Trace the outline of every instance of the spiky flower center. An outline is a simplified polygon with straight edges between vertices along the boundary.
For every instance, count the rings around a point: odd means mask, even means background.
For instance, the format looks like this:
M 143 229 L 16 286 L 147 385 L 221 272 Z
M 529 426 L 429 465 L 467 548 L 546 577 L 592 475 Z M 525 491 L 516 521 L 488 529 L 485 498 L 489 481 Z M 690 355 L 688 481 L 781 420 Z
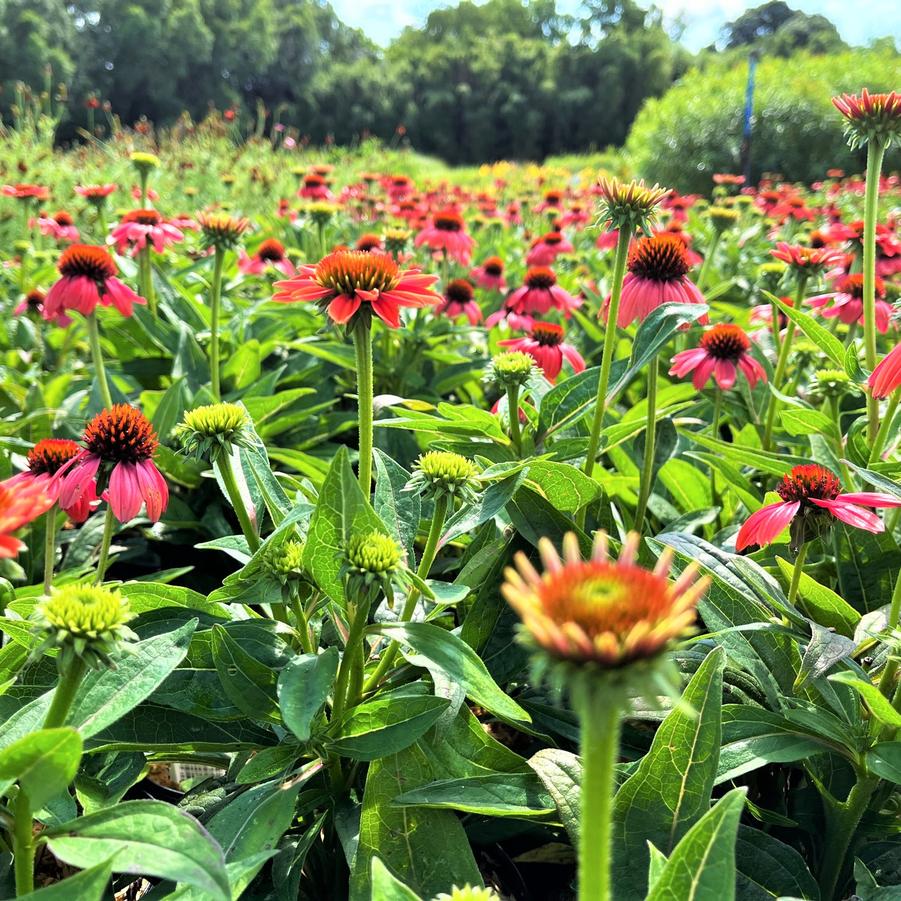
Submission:
M 347 546 L 347 558 L 351 566 L 360 571 L 376 574 L 388 573 L 393 571 L 401 561 L 401 550 L 393 539 L 388 536 L 376 531 L 363 534 L 351 536 Z
M 549 289 L 555 285 L 557 280 L 554 271 L 548 267 L 541 267 L 537 266 L 528 268 L 525 279 L 525 284 L 531 289 Z
M 485 260 L 483 264 L 483 268 L 486 274 L 496 277 L 498 277 L 503 274 L 504 268 L 503 261 L 496 255 Z
M 102 283 L 116 275 L 117 267 L 111 255 L 101 247 L 81 244 L 73 244 L 64 250 L 58 261 L 58 270 L 65 277 L 86 277 L 98 283 Z
M 563 236 L 559 231 L 555 231 L 544 234 L 536 243 L 554 246 L 563 242 Z
M 225 212 L 203 212 L 197 218 L 206 244 L 219 247 L 228 247 L 233 246 L 250 226 L 249 220 L 245 218 L 236 218 Z
M 385 292 L 393 290 L 400 283 L 400 271 L 396 262 L 388 256 L 359 251 L 344 250 L 331 253 L 318 262 L 315 269 L 315 278 L 320 285 L 333 291 L 337 294 L 353 296 L 356 290 Z
M 285 249 L 283 244 L 276 239 L 272 238 L 263 241 L 260 245 L 257 251 L 257 255 L 261 260 L 275 262 L 279 262 L 283 260 L 285 256 Z
M 534 365 L 534 359 L 527 353 L 520 351 L 507 351 L 494 356 L 492 360 L 492 372 L 495 379 L 504 384 L 508 382 L 519 383 L 527 379 L 531 372 Z
M 138 463 L 151 458 L 158 444 L 156 433 L 148 419 L 137 409 L 127 404 L 116 404 L 111 408 L 96 415 L 86 427 L 83 437 L 83 442 L 90 452 L 99 456 L 106 462 L 115 463 Z
M 55 221 L 57 225 L 65 227 L 71 226 L 74 224 L 74 220 L 70 213 L 64 210 L 54 212 L 51 218 Z
M 841 277 L 836 283 L 836 288 L 839 293 L 849 295 L 855 299 L 860 301 L 863 297 L 864 287 L 864 277 L 862 273 L 852 273 Z M 877 276 L 875 279 L 875 293 L 877 297 L 881 299 L 885 297 L 886 291 L 886 287 L 884 281 Z
M 378 234 L 368 233 L 359 237 L 356 243 L 355 248 L 360 251 L 367 252 L 381 248 L 382 242 L 381 238 Z
M 546 322 L 536 322 L 531 329 L 530 336 L 540 344 L 538 345 L 555 347 L 560 345 L 563 341 L 564 332 L 562 327 L 554 323 Z
M 464 230 L 464 221 L 460 215 L 453 211 L 446 210 L 440 212 L 435 215 L 433 220 L 434 226 L 437 230 L 451 232 L 459 232 Z
M 836 475 L 824 467 L 815 464 L 794 466 L 791 472 L 783 476 L 781 483 L 777 486 L 776 491 L 784 502 L 799 502 L 804 503 L 810 498 L 815 498 L 819 500 L 833 500 L 841 493 L 842 489 L 841 483 Z
M 40 607 L 40 613 L 45 621 L 52 629 L 65 633 L 73 639 L 97 639 L 105 634 L 117 631 L 132 618 L 127 599 L 120 592 L 103 587 L 76 584 L 57 589 Z
M 122 216 L 122 223 L 131 223 L 149 226 L 159 226 L 162 220 L 160 213 L 156 210 L 148 208 L 130 211 L 126 213 Z
M 602 211 L 602 219 L 615 228 L 643 226 L 654 216 L 656 207 L 667 194 L 667 190 L 656 185 L 652 187 L 646 186 L 642 181 L 625 183 L 614 178 L 610 179 L 602 177 L 599 182 Z
M 690 263 L 688 259 L 684 242 L 672 234 L 666 233 L 641 238 L 632 245 L 629 252 L 627 265 L 630 272 L 641 278 L 661 282 L 677 281 L 685 277 L 690 268 Z
M 82 448 L 77 442 L 65 439 L 42 439 L 28 452 L 27 459 L 29 470 L 33 475 L 46 474 L 53 475 L 69 460 L 81 452 Z
M 28 292 L 25 298 L 25 302 L 29 310 L 37 312 L 42 310 L 46 295 L 41 289 L 35 288 Z
M 719 324 L 714 326 L 701 337 L 700 343 L 709 355 L 719 360 L 736 362 L 750 349 L 750 341 L 744 331 L 738 325 L 724 324 Z
M 303 180 L 304 187 L 309 188 L 317 188 L 325 185 L 325 179 L 321 176 L 314 173 L 306 175 Z
M 473 287 L 466 279 L 454 279 L 448 283 L 444 293 L 449 302 L 464 304 L 471 302 L 474 296 Z

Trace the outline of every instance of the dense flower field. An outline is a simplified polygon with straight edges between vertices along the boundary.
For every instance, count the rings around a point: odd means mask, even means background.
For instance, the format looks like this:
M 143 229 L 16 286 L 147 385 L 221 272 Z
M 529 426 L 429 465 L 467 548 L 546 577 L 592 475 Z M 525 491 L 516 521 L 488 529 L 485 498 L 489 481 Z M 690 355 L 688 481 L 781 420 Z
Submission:
M 865 177 L 830 169 L 812 186 L 716 175 L 706 197 L 628 179 L 627 173 L 504 164 L 457 171 L 397 150 L 313 151 L 237 139 L 223 120 L 158 136 L 118 130 L 109 142 L 53 152 L 39 116 L 0 143 L 0 297 L 4 303 L 0 509 L 0 897 L 194 899 L 644 899 L 889 898 L 899 891 L 901 524 L 901 367 L 896 310 L 901 280 L 901 182 L 883 169 L 883 154 L 899 134 L 901 97 L 837 98 L 835 124 L 868 161 Z

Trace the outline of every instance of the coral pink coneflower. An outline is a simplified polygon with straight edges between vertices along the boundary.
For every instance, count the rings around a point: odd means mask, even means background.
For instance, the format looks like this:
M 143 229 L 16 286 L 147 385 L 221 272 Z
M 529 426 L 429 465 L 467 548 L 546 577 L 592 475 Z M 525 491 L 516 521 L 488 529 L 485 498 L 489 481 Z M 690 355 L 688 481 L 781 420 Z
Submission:
M 92 204 L 96 206 L 102 205 L 110 195 L 117 190 L 117 185 L 112 183 L 104 184 L 80 185 L 75 186 L 74 191 Z
M 704 304 L 705 300 L 701 292 L 687 276 L 691 266 L 684 241 L 672 234 L 666 233 L 641 238 L 633 243 L 629 251 L 627 266 L 628 270 L 623 281 L 621 299 L 616 324 L 623 329 L 637 319 L 641 322 L 656 308 L 667 302 Z M 609 295 L 604 303 L 603 314 L 606 319 L 610 301 Z M 708 322 L 706 314 L 698 321 L 703 325 Z
M 184 236 L 181 230 L 163 218 L 157 210 L 148 208 L 126 212 L 122 217 L 119 224 L 114 227 L 111 233 L 111 238 L 118 253 L 135 255 L 149 244 L 158 253 L 162 253 L 168 245 L 182 241 Z
M 435 310 L 436 314 L 442 314 L 453 320 L 461 316 L 466 316 L 470 324 L 475 326 L 482 320 L 482 310 L 474 299 L 473 285 L 467 279 L 452 279 L 444 290 L 444 297 L 441 303 Z
M 901 344 L 897 344 L 875 367 L 868 381 L 871 394 L 876 398 L 886 398 L 901 387 Z
M 23 201 L 37 200 L 42 202 L 48 200 L 50 196 L 50 192 L 47 187 L 35 184 L 27 183 L 18 183 L 11 185 L 3 185 L 0 189 L 0 194 Z
M 535 322 L 527 336 L 499 341 L 499 345 L 507 347 L 512 350 L 526 353 L 533 358 L 551 383 L 555 382 L 561 371 L 564 360 L 568 361 L 577 374 L 586 368 L 585 361 L 574 346 L 564 342 L 564 329 L 558 324 L 547 322 Z
M 28 313 L 36 314 L 45 319 L 52 321 L 59 327 L 67 327 L 72 321 L 65 311 L 61 310 L 54 316 L 46 316 L 45 309 L 46 292 L 39 288 L 34 288 L 26 294 L 13 310 L 14 315 L 20 315 Z
M 297 277 L 275 283 L 276 293 L 272 299 L 279 302 L 313 301 L 328 309 L 328 314 L 332 320 L 340 324 L 346 323 L 365 305 L 389 326 L 395 328 L 400 326 L 400 307 L 422 307 L 440 302 L 440 297 L 429 288 L 437 281 L 437 276 L 425 274 L 418 269 L 402 270 L 388 254 L 343 250 L 328 254 L 314 266 L 302 266 Z
M 51 439 L 39 440 L 27 455 L 28 468 L 7 481 L 8 486 L 29 486 L 38 482 L 47 495 L 55 502 L 59 499 L 61 484 L 61 473 L 67 463 L 82 452 L 82 448 L 77 442 L 66 439 Z M 84 522 L 90 514 L 92 506 L 98 500 L 90 488 L 78 496 L 70 507 L 62 507 L 72 521 L 78 523 Z
M 751 515 L 742 526 L 736 539 L 736 549 L 740 551 L 752 545 L 762 546 L 773 542 L 787 526 L 792 525 L 792 546 L 796 547 L 824 533 L 835 518 L 853 527 L 876 533 L 886 530 L 883 521 L 874 513 L 863 508 L 901 507 L 901 500 L 887 494 L 872 492 L 842 493 L 842 486 L 837 476 L 825 467 L 812 464 L 795 466 L 790 473 L 784 475 L 776 491 L 783 500 L 778 503 L 766 505 Z
M 326 179 L 320 174 L 313 172 L 304 176 L 301 187 L 298 192 L 298 196 L 304 198 L 313 200 L 326 201 L 330 202 L 334 200 L 334 196 L 329 187 Z
M 25 549 L 25 545 L 12 534 L 44 513 L 53 505 L 54 499 L 46 490 L 46 485 L 36 481 L 26 484 L 14 484 L 11 479 L 0 483 L 0 558 L 12 558 Z
M 127 522 L 137 516 L 144 502 L 148 518 L 156 523 L 167 507 L 169 494 L 166 481 L 153 462 L 153 456 L 158 444 L 156 433 L 148 419 L 137 409 L 127 404 L 118 404 L 100 413 L 89 422 L 82 437 L 84 448 L 61 469 L 59 503 L 62 509 L 69 509 L 96 495 L 98 484 L 107 486 L 100 496 L 109 503 L 113 513 L 120 522 Z
M 712 376 L 720 389 L 727 390 L 735 386 L 738 370 L 742 372 L 752 388 L 761 380 L 766 381 L 766 373 L 761 364 L 749 354 L 751 343 L 743 329 L 736 325 L 726 324 L 717 324 L 704 333 L 700 340 L 700 347 L 683 351 L 674 356 L 669 374 L 682 377 L 694 371 L 693 386 L 700 391 Z
M 531 267 L 527 270 L 523 285 L 508 296 L 502 308 L 488 317 L 485 324 L 490 327 L 504 319 L 514 328 L 531 329 L 536 316 L 540 317 L 545 315 L 552 309 L 557 309 L 569 318 L 572 310 L 582 305 L 582 299 L 573 296 L 558 285 L 556 275 L 553 270 L 547 267 Z
M 36 220 L 30 220 L 29 226 L 37 225 L 42 235 L 52 237 L 55 241 L 71 243 L 78 241 L 80 236 L 78 229 L 75 227 L 73 217 L 66 210 L 60 210 L 50 215 L 41 212 Z
M 469 273 L 478 286 L 488 290 L 503 291 L 507 288 L 504 276 L 504 262 L 499 256 L 492 256 L 484 260 L 482 264 L 473 268 Z
M 771 252 L 773 257 L 786 263 L 793 269 L 812 275 L 817 274 L 827 268 L 840 265 L 844 259 L 844 255 L 841 251 L 824 247 L 813 248 L 796 245 L 791 245 L 786 242 L 779 242 Z
M 93 313 L 98 304 L 115 307 L 122 315 L 131 316 L 134 303 L 142 304 L 147 302 L 116 277 L 117 267 L 111 255 L 101 247 L 79 244 L 73 244 L 66 248 L 60 256 L 57 266 L 61 276 L 49 290 L 45 299 L 43 313 L 45 319 L 54 320 L 65 310 L 74 310 L 86 315 Z
M 273 269 L 288 277 L 292 277 L 295 273 L 295 267 L 287 256 L 284 245 L 276 239 L 270 238 L 261 242 L 253 256 L 249 256 L 243 249 L 239 251 L 238 262 L 238 270 L 245 274 L 260 275 L 268 269 Z
M 424 245 L 434 252 L 443 252 L 461 265 L 469 265 L 475 242 L 465 231 L 465 223 L 461 215 L 452 209 L 445 209 L 434 214 L 428 223 L 416 236 L 413 244 L 418 247 Z
M 526 258 L 527 265 L 544 266 L 551 265 L 559 254 L 573 252 L 573 246 L 558 230 L 543 235 L 534 240 Z
M 864 319 L 863 289 L 864 281 L 861 272 L 840 276 L 835 283 L 836 291 L 811 297 L 805 302 L 825 318 L 837 318 L 846 325 L 857 323 L 863 325 Z M 892 305 L 885 300 L 886 292 L 885 283 L 878 276 L 875 280 L 875 319 L 877 330 L 883 334 L 888 331 L 892 312 Z

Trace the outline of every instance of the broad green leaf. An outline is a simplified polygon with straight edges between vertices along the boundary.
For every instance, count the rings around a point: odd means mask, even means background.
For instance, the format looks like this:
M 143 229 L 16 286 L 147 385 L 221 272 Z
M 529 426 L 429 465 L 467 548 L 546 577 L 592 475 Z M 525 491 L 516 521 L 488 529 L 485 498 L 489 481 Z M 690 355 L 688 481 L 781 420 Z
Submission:
M 802 572 L 798 589 L 798 593 L 803 602 L 800 606 L 807 612 L 813 620 L 824 627 L 833 629 L 841 634 L 851 638 L 862 615 L 848 604 L 835 592 L 819 583 L 812 576 Z M 794 564 L 777 555 L 776 560 L 783 575 L 787 580 L 791 580 L 794 570 Z
M 378 857 L 373 857 L 371 867 L 371 881 L 372 897 L 384 901 L 422 901 L 419 895 L 395 877 L 385 866 Z
M 348 538 L 355 532 L 377 531 L 387 534 L 387 530 L 364 496 L 351 469 L 347 450 L 343 445 L 336 454 L 319 494 L 318 503 L 311 519 L 304 552 L 304 566 L 312 575 L 324 593 L 335 601 L 343 604 L 345 600 L 344 587 L 340 572 Z
M 394 799 L 394 805 L 448 809 L 487 816 L 539 817 L 546 818 L 555 812 L 555 801 L 544 788 L 535 773 L 516 773 L 488 774 L 457 779 L 446 779 L 432 782 L 407 792 Z
M 806 648 L 795 683 L 795 689 L 797 693 L 810 679 L 815 679 L 825 674 L 833 666 L 852 655 L 857 645 L 854 640 L 834 632 L 816 623 L 811 623 L 811 638 Z
M 880 692 L 876 686 L 846 670 L 833 674 L 828 677 L 830 681 L 839 682 L 852 688 L 866 703 L 874 717 L 887 727 L 894 729 L 901 729 L 901 714 L 893 706 L 890 700 Z
M 243 859 L 226 863 L 226 873 L 228 878 L 232 899 L 238 899 L 258 874 L 267 861 L 273 858 L 278 853 L 275 849 L 251 855 Z M 159 897 L 168 901 L 208 901 L 208 895 L 202 890 L 189 885 L 182 885 Z M 153 894 L 159 893 L 159 888 L 155 888 Z
M 800 328 L 803 333 L 827 355 L 838 369 L 843 370 L 845 366 L 845 348 L 841 341 L 819 323 L 814 317 L 800 309 L 786 304 L 779 298 L 764 290 L 764 293 L 771 303 L 775 303 L 783 313 Z
M 794 897 L 819 901 L 819 888 L 800 853 L 792 847 L 783 843 L 768 833 L 745 826 L 739 826 L 736 844 L 737 889 L 738 897 L 748 901 Z
M 381 633 L 412 648 L 416 653 L 405 655 L 409 661 L 430 671 L 437 670 L 451 681 L 462 685 L 468 697 L 500 718 L 520 725 L 530 723 L 530 715 L 500 688 L 488 672 L 483 662 L 471 647 L 456 635 L 435 625 L 424 623 L 405 623 L 393 625 L 385 625 L 378 628 Z
M 882 778 L 901 785 L 901 741 L 879 742 L 867 752 L 866 763 L 869 770 Z
M 212 632 L 214 662 L 224 692 L 231 701 L 250 718 L 276 724 L 282 723 L 276 698 L 277 673 L 271 668 L 260 662 L 242 648 L 223 627 L 215 625 Z
M 707 656 L 686 687 L 681 704 L 669 713 L 655 734 L 651 747 L 634 772 L 616 794 L 613 810 L 614 879 L 622 899 L 643 898 L 647 888 L 646 882 L 649 861 L 647 843 L 652 842 L 662 853 L 669 855 L 686 832 L 708 808 L 715 779 L 721 738 L 721 702 L 725 653 L 718 647 Z
M 75 867 L 88 868 L 112 860 L 113 871 L 117 872 L 158 877 L 186 883 L 202 889 L 215 899 L 232 901 L 222 850 L 209 834 L 193 817 L 169 804 L 153 800 L 123 802 L 115 807 L 82 817 L 60 827 L 43 832 L 50 849 L 57 858 Z
M 780 477 L 788 473 L 793 466 L 809 463 L 809 459 L 797 456 L 765 451 L 736 443 L 727 442 L 699 432 L 682 429 L 681 433 L 691 441 L 708 449 L 740 467 L 752 467 L 761 472 Z
M 580 819 L 580 789 L 582 777 L 582 766 L 580 758 L 576 755 L 556 748 L 544 748 L 529 759 L 529 766 L 533 768 L 541 780 L 545 788 L 554 801 L 561 821 L 565 828 L 574 847 L 578 847 Z
M 408 561 L 415 561 L 414 544 L 420 520 L 421 506 L 420 494 L 415 491 L 403 491 L 412 475 L 377 447 L 373 453 L 376 483 L 373 503 L 375 511 L 406 551 Z
M 491 519 L 504 509 L 525 479 L 525 471 L 518 471 L 504 479 L 492 482 L 483 490 L 474 504 L 461 507 L 447 522 L 439 546 L 442 546 L 452 539 L 471 532 L 483 523 Z
M 311 736 L 311 728 L 313 720 L 326 701 L 335 679 L 339 660 L 338 648 L 332 647 L 319 654 L 303 654 L 293 659 L 283 668 L 278 677 L 277 689 L 279 706 L 284 723 L 300 741 L 308 741 Z
M 541 495 L 559 510 L 568 513 L 573 513 L 597 498 L 601 491 L 600 485 L 576 467 L 570 464 L 543 460 L 532 463 L 528 468 L 527 477 L 530 484 L 537 487 Z
M 113 869 L 113 860 L 107 860 L 34 892 L 20 896 L 18 901 L 102 901 L 107 897 L 106 891 Z
M 712 898 L 721 901 L 734 901 L 736 887 L 735 842 L 740 818 L 744 805 L 746 789 L 735 789 L 726 795 L 696 823 L 681 840 L 669 858 L 646 901 L 707 901 Z
M 835 424 L 832 418 L 817 410 L 793 407 L 779 411 L 783 429 L 786 433 L 795 437 L 820 434 L 837 438 Z
M 56 795 L 66 789 L 74 778 L 82 755 L 82 738 L 74 728 L 54 728 L 40 730 L 22 738 L 0 751 L 0 792 L 12 782 L 17 782 L 28 797 L 32 811 L 39 810 Z
M 393 691 L 384 693 L 353 708 L 342 722 L 339 733 L 328 747 L 337 754 L 359 760 L 371 760 L 399 752 L 419 739 L 441 716 L 447 709 L 450 703 L 448 699 L 410 691 L 406 686 Z

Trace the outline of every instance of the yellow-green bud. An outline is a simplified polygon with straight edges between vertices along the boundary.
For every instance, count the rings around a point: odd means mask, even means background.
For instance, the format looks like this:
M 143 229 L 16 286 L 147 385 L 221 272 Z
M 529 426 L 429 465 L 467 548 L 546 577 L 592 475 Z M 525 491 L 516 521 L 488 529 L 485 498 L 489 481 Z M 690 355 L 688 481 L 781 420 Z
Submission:
M 739 220 L 740 216 L 737 210 L 720 205 L 710 207 L 707 213 L 715 230 L 719 232 L 726 230 L 729 226 L 733 225 Z
M 74 657 L 81 657 L 89 666 L 96 667 L 110 663 L 110 654 L 119 642 L 132 640 L 136 637 L 127 624 L 133 617 L 127 600 L 119 591 L 99 586 L 72 584 L 54 590 L 37 608 L 39 628 L 44 637 L 40 652 L 52 646 L 60 649 L 60 666 L 64 670 Z
M 402 556 L 402 551 L 394 540 L 385 534 L 375 531 L 358 535 L 354 535 L 350 538 L 346 550 L 347 558 L 350 568 L 360 573 L 379 575 L 393 572 L 401 562 Z
M 149 153 L 140 151 L 136 151 L 131 154 L 130 158 L 132 163 L 139 172 L 148 172 L 160 165 L 160 160 L 156 155 Z
M 815 372 L 815 382 L 811 389 L 812 392 L 821 396 L 832 399 L 837 399 L 851 392 L 856 393 L 860 390 L 844 370 L 830 369 L 822 369 Z
M 492 380 L 502 387 L 519 386 L 528 381 L 535 366 L 535 361 L 530 355 L 520 351 L 509 351 L 495 355 L 492 359 L 489 376 Z
M 251 427 L 252 422 L 245 408 L 238 404 L 222 402 L 216 404 L 201 406 L 185 413 L 182 423 L 175 427 L 175 432 L 186 452 L 198 458 L 208 458 L 213 462 L 223 454 L 228 454 L 234 446 L 250 447 L 253 443 Z
M 423 493 L 435 498 L 444 495 L 461 498 L 465 500 L 473 500 L 478 483 L 475 478 L 479 470 L 472 461 L 457 453 L 442 451 L 431 451 L 422 455 L 417 462 L 411 479 L 404 490 Z
M 271 572 L 284 582 L 292 578 L 297 578 L 303 575 L 303 566 L 302 561 L 304 550 L 303 542 L 291 539 L 287 541 L 280 547 L 275 549 L 268 555 L 267 563 Z
M 324 201 L 309 204 L 306 208 L 307 215 L 318 225 L 323 225 L 330 221 L 340 209 L 338 205 Z

